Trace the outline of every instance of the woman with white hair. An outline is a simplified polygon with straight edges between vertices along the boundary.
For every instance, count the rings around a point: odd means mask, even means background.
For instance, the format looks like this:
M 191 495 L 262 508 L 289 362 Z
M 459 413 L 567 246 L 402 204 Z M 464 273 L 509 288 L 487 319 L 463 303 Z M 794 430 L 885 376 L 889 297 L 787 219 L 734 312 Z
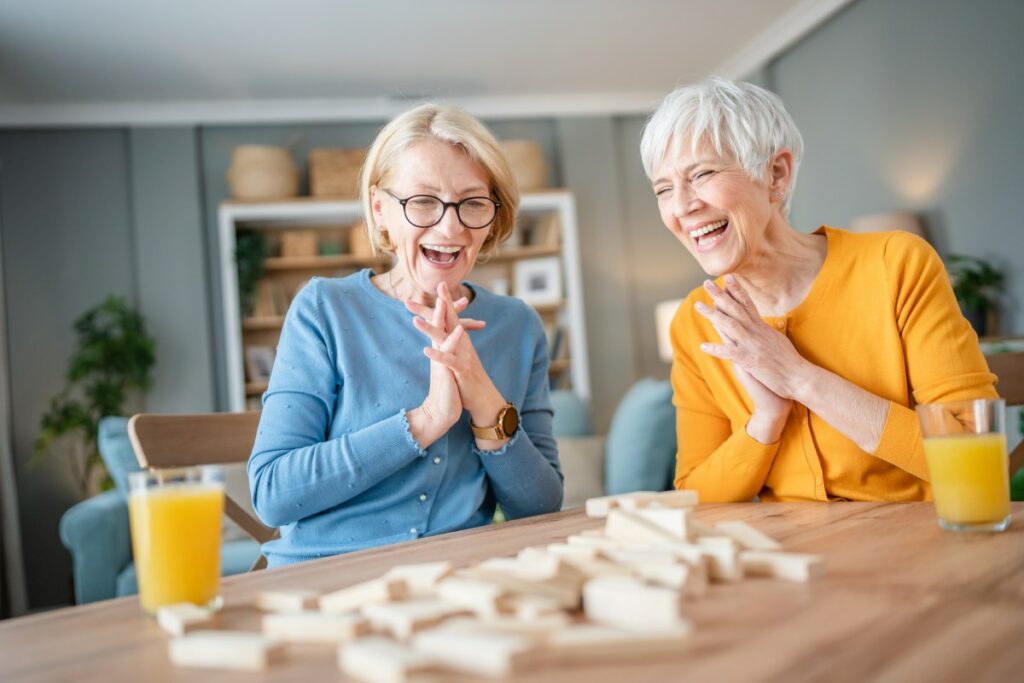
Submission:
M 493 519 L 496 503 L 510 519 L 554 511 L 560 508 L 563 492 L 548 391 L 548 355 L 542 323 L 534 310 L 520 300 L 496 295 L 466 280 L 478 258 L 495 250 L 513 231 L 519 194 L 514 177 L 496 140 L 482 124 L 460 109 L 426 104 L 406 112 L 385 125 L 369 150 L 359 181 L 366 228 L 376 252 L 394 255 L 393 268 L 376 276 L 369 269 L 344 278 L 314 278 L 293 300 L 283 328 L 248 471 L 254 508 L 265 524 L 281 528 L 281 537 L 264 545 L 263 552 L 274 566 L 481 525 Z
M 825 225 L 805 234 L 788 223 L 788 211 L 803 150 L 801 135 L 778 97 L 757 86 L 714 78 L 669 94 L 644 129 L 640 152 L 664 223 L 712 278 L 689 294 L 670 325 L 674 354 L 672 377 L 678 436 L 676 487 L 696 489 L 706 501 L 779 500 L 925 500 L 931 497 L 920 429 L 913 404 L 995 396 L 994 384 L 973 332 L 960 313 L 941 260 L 924 240 L 905 232 L 855 234 Z

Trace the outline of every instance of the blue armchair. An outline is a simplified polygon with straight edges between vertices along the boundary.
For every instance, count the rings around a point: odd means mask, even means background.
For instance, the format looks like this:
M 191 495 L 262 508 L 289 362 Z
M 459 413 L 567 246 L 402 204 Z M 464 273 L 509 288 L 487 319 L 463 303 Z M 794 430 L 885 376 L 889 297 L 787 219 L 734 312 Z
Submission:
M 128 418 L 108 417 L 100 421 L 98 437 L 99 450 L 116 487 L 79 503 L 65 512 L 60 521 L 60 538 L 72 556 L 76 602 L 80 604 L 137 593 L 137 586 L 131 548 L 127 504 L 127 474 L 139 470 L 127 433 Z M 259 545 L 255 540 L 227 540 L 222 547 L 222 575 L 246 572 L 259 555 Z

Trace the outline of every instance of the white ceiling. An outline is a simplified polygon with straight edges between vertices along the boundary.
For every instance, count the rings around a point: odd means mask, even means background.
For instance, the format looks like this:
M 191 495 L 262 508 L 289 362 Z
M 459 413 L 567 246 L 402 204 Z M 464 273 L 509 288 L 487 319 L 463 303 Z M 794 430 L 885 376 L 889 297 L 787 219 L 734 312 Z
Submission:
M 128 123 L 378 117 L 404 107 L 407 100 L 426 96 L 460 102 L 480 114 L 499 115 L 646 111 L 675 84 L 717 73 L 738 78 L 758 67 L 845 5 L 849 0 L 387 0 L 357 2 L 351 0 L 4 0 L 0 5 L 0 125 Z

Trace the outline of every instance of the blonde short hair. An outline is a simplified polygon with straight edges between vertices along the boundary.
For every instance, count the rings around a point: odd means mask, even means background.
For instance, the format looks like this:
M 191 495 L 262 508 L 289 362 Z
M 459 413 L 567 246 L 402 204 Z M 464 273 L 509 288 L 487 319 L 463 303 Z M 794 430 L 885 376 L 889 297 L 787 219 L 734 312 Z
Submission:
M 677 153 L 683 145 L 689 144 L 695 154 L 700 144 L 709 144 L 719 156 L 735 159 L 753 180 L 767 181 L 771 159 L 782 149 L 788 149 L 793 155 L 792 172 L 782 210 L 788 214 L 803 152 L 803 141 L 797 126 L 777 95 L 750 83 L 734 82 L 718 77 L 712 77 L 700 83 L 680 87 L 668 95 L 647 122 L 643 132 L 640 149 L 643 166 L 649 178 L 653 178 L 656 168 L 668 155 Z
M 488 235 L 481 248 L 480 256 L 485 258 L 510 236 L 514 229 L 519 199 L 518 186 L 502 149 L 492 133 L 478 120 L 459 107 L 427 103 L 416 107 L 395 117 L 382 129 L 369 149 L 359 177 L 359 192 L 367 231 L 375 254 L 394 253 L 395 249 L 386 232 L 379 229 L 374 218 L 370 197 L 370 187 L 381 187 L 387 180 L 401 154 L 415 144 L 435 140 L 457 146 L 483 167 L 488 175 L 494 197 L 500 204 Z

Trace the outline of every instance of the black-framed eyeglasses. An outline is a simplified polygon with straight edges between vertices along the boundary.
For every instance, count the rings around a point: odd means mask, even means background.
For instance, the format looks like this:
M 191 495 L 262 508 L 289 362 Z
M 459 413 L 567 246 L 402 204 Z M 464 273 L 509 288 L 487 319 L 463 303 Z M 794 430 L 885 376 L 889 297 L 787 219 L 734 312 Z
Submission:
M 383 190 L 402 205 L 406 219 L 415 227 L 429 228 L 439 224 L 449 207 L 454 207 L 457 218 L 462 225 L 470 229 L 480 229 L 488 227 L 495 220 L 497 209 L 502 205 L 489 197 L 470 197 L 457 202 L 446 202 L 434 195 L 419 194 L 404 198 L 399 197 L 389 190 Z

